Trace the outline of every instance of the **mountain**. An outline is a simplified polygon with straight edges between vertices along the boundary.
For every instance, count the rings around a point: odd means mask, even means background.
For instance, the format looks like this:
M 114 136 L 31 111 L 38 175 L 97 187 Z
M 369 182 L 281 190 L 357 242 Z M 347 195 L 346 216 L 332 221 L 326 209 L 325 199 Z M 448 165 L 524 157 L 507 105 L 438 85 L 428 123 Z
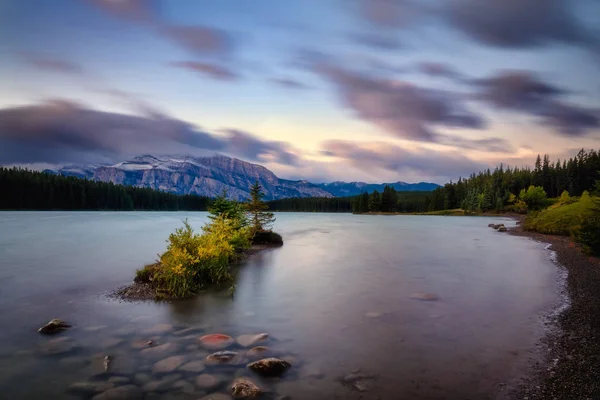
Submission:
M 181 194 L 193 194 L 213 197 L 226 189 L 230 198 L 241 200 L 248 198 L 251 185 L 256 181 L 260 183 L 265 193 L 265 200 L 272 200 L 293 197 L 341 197 L 357 195 L 364 192 L 383 191 L 385 184 L 370 184 L 362 182 L 337 182 L 316 184 L 303 180 L 298 181 L 281 179 L 265 167 L 222 155 L 207 157 L 173 156 L 160 156 L 144 155 L 112 165 L 69 165 L 56 170 L 48 170 L 44 172 L 133 186 L 144 187 Z M 435 184 L 422 182 L 414 184 L 397 182 L 389 184 L 399 191 L 431 191 L 439 186 Z
M 432 191 L 439 187 L 439 184 L 424 182 L 415 183 L 397 182 L 393 183 L 371 184 L 363 182 L 348 182 L 336 181 L 336 182 L 316 184 L 321 188 L 336 197 L 354 196 L 366 192 L 371 193 L 376 190 L 381 193 L 386 185 L 392 186 L 397 191 Z
M 265 193 L 265 199 L 269 200 L 292 197 L 333 197 L 333 195 L 316 185 L 306 181 L 296 181 L 281 179 L 263 166 L 224 156 L 202 157 L 159 157 L 145 155 L 112 165 L 66 166 L 54 172 L 63 175 L 141 187 L 145 187 L 182 194 L 190 194 L 203 195 L 212 197 L 226 190 L 230 198 L 241 200 L 248 198 L 251 185 L 256 181 L 260 183 Z

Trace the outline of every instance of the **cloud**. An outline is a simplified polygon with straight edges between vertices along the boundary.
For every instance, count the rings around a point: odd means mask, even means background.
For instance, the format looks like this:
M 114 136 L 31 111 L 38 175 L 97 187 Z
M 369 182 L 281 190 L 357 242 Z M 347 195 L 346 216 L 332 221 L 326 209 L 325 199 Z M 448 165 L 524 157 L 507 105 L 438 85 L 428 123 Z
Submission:
M 424 61 L 417 64 L 416 68 L 422 73 L 433 77 L 437 77 L 446 78 L 451 80 L 455 80 L 459 81 L 463 79 L 463 75 L 452 67 L 446 64 L 442 63 Z
M 438 133 L 435 127 L 454 128 L 481 129 L 485 128 L 485 121 L 481 116 L 469 110 L 462 95 L 455 93 L 425 88 L 403 81 L 387 80 L 361 74 L 340 68 L 322 64 L 313 67 L 317 73 L 333 83 L 343 104 L 350 109 L 360 118 L 377 126 L 393 136 L 416 141 L 438 143 L 453 145 L 457 140 L 461 140 L 461 147 L 468 143 L 471 148 L 480 146 L 489 151 L 498 151 L 498 147 L 503 143 L 506 150 L 510 147 L 503 139 L 488 139 L 481 141 L 472 141 Z
M 272 78 L 271 81 L 273 83 L 280 86 L 291 89 L 305 89 L 309 88 L 307 85 L 294 79 L 282 77 L 278 78 Z
M 87 0 L 99 9 L 130 22 L 147 26 L 192 53 L 202 55 L 221 55 L 229 53 L 232 48 L 232 42 L 230 36 L 225 32 L 216 28 L 197 25 L 179 25 L 173 24 L 160 12 L 161 8 L 159 0 Z
M 174 67 L 186 69 L 203 74 L 217 80 L 224 80 L 228 81 L 237 79 L 239 77 L 234 72 L 223 66 L 215 64 L 210 63 L 187 61 L 181 62 L 172 62 L 170 65 Z
M 397 50 L 401 49 L 405 47 L 399 39 L 393 36 L 388 34 L 384 35 L 379 33 L 358 33 L 356 34 L 350 34 L 350 39 L 357 43 L 370 47 L 376 48 L 384 50 Z
M 542 124 L 553 127 L 561 134 L 569 136 L 583 135 L 600 127 L 600 117 L 599 110 L 590 109 L 566 103 L 561 98 L 569 92 L 546 82 L 532 72 L 516 70 L 503 70 L 487 78 L 472 80 L 471 82 L 479 91 L 476 97 L 498 108 L 528 114 L 540 119 Z
M 83 68 L 79 65 L 70 61 L 52 56 L 28 52 L 20 52 L 19 54 L 26 63 L 38 69 L 51 72 L 55 72 L 67 74 L 75 74 L 79 75 L 84 73 Z
M 167 25 L 161 28 L 162 33 L 186 49 L 194 53 L 205 54 L 224 54 L 229 52 L 232 47 L 232 43 L 230 37 L 223 31 L 213 28 L 201 26 Z
M 597 45 L 598 41 L 573 13 L 574 0 L 451 0 L 446 2 L 442 9 L 444 15 L 451 24 L 477 41 L 493 46 L 521 48 L 539 46 L 552 42 L 559 42 L 583 45 Z
M 381 28 L 403 29 L 412 26 L 422 26 L 430 19 L 436 19 L 460 31 L 477 42 L 491 46 L 505 48 L 527 48 L 538 47 L 553 43 L 567 43 L 598 51 L 600 44 L 598 33 L 586 25 L 575 14 L 574 9 L 578 4 L 585 3 L 600 10 L 593 1 L 557 0 L 445 0 L 420 1 L 407 0 L 362 0 L 359 15 L 362 19 Z
M 392 28 L 404 27 L 414 22 L 416 18 L 422 15 L 425 10 L 423 6 L 416 1 L 410 0 L 360 0 L 360 7 L 359 11 L 361 16 L 366 20 L 376 26 Z
M 473 172 L 486 168 L 488 166 L 455 153 L 450 154 L 426 149 L 408 150 L 390 143 L 380 142 L 363 143 L 339 140 L 330 140 L 322 143 L 323 154 L 343 159 L 354 166 L 367 169 L 376 168 L 401 173 L 409 171 L 417 172 L 423 176 L 448 178 L 455 179 L 461 176 L 467 176 Z
M 102 10 L 114 16 L 127 20 L 138 22 L 150 22 L 155 21 L 158 13 L 156 12 L 158 8 L 157 0 L 87 0 L 92 4 Z
M 252 160 L 263 160 L 294 165 L 299 162 L 299 158 L 287 143 L 263 140 L 241 131 L 227 131 L 226 135 L 218 135 L 200 130 L 188 123 L 155 111 L 147 116 L 140 116 L 98 111 L 68 101 L 56 100 L 36 105 L 8 108 L 0 110 L 0 164 L 35 163 L 70 163 L 115 162 L 140 154 L 212 154 L 222 152 Z
M 231 129 L 233 130 L 226 130 L 227 146 L 227 150 L 232 153 L 251 160 L 270 162 L 274 161 L 281 164 L 291 165 L 295 166 L 299 165 L 299 157 L 291 150 L 291 146 L 285 142 L 275 141 L 265 141 L 247 132 Z

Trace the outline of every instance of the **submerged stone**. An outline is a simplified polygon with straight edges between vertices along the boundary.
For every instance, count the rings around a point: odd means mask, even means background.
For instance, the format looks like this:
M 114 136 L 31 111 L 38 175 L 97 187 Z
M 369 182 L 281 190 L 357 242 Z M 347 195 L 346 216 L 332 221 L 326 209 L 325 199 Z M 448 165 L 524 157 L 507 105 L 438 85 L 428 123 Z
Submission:
M 196 379 L 196 385 L 200 388 L 209 390 L 214 388 L 222 384 L 224 379 L 221 375 L 201 374 Z
M 172 372 L 184 363 L 186 359 L 186 356 L 178 355 L 180 356 L 171 356 L 155 363 L 153 367 L 153 373 L 165 373 Z
M 439 298 L 436 294 L 430 293 L 414 293 L 410 295 L 411 300 L 412 299 L 424 301 L 435 301 L 439 300 Z
M 219 350 L 224 349 L 230 346 L 235 342 L 233 338 L 227 335 L 223 334 L 210 334 L 202 336 L 198 339 L 203 346 L 209 349 Z
M 239 365 L 244 363 L 244 359 L 238 352 L 230 351 L 219 351 L 214 353 L 207 356 L 206 361 L 211 364 L 224 364 Z
M 146 335 L 159 335 L 167 333 L 173 330 L 173 326 L 169 324 L 158 324 L 156 325 L 143 331 L 142 333 Z
M 63 321 L 59 319 L 51 319 L 47 324 L 43 326 L 38 329 L 38 332 L 44 334 L 55 334 L 67 329 L 71 327 L 72 326 Z
M 194 372 L 198 373 L 204 371 L 206 367 L 205 368 L 204 362 L 200 360 L 195 360 L 197 361 L 191 361 L 181 366 L 179 369 L 183 371 L 190 372 Z
M 253 362 L 248 364 L 247 367 L 248 368 L 262 376 L 278 376 L 282 375 L 285 371 L 291 367 L 291 364 L 287 361 L 282 360 L 274 357 L 270 357 Z
M 144 395 L 143 391 L 138 386 L 132 385 L 124 385 L 126 386 L 121 386 L 104 391 L 104 392 L 93 397 L 92 400 L 139 400 L 143 399 Z
M 261 333 L 257 334 L 249 334 L 241 335 L 236 338 L 237 343 L 241 346 L 244 347 L 250 347 L 256 345 L 257 343 L 264 342 L 268 340 L 269 336 L 267 333 Z
M 214 394 L 210 394 L 199 399 L 200 400 L 230 400 L 233 398 L 227 394 L 223 393 L 212 393 Z
M 254 398 L 259 396 L 262 394 L 262 390 L 255 383 L 248 379 L 239 377 L 235 379 L 232 384 L 231 388 L 233 397 L 236 398 Z

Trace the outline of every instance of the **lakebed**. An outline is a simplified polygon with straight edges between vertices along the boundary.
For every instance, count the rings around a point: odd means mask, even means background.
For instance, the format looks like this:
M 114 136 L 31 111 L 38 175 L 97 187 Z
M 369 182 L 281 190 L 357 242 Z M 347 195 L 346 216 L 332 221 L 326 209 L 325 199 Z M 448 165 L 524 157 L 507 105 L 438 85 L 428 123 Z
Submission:
M 294 399 L 313 398 L 497 398 L 520 373 L 520 367 L 539 355 L 538 343 L 546 334 L 547 316 L 563 304 L 560 285 L 564 276 L 544 244 L 494 231 L 486 226 L 490 221 L 514 226 L 514 220 L 500 218 L 407 216 L 402 218 L 340 214 L 277 214 L 276 230 L 284 236 L 285 246 L 251 255 L 236 273 L 236 292 L 209 292 L 190 300 L 169 302 L 119 302 L 106 295 L 115 288 L 130 283 L 135 271 L 165 249 L 165 239 L 186 217 L 196 229 L 207 219 L 206 213 L 0 212 L 0 297 L 6 322 L 0 333 L 0 391 L 15 398 L 88 398 L 125 386 L 146 398 L 200 398 L 211 393 L 230 393 L 229 385 L 237 377 L 248 376 L 266 391 L 265 398 L 290 396 Z M 264 344 L 276 356 L 290 361 L 292 367 L 280 378 L 262 378 L 249 371 L 242 362 L 232 365 L 211 365 L 205 361 L 210 352 L 198 338 L 215 333 L 237 336 L 264 332 L 270 336 Z M 54 337 L 40 336 L 35 330 L 51 318 L 62 318 L 74 326 Z M 249 349 L 234 343 L 229 349 L 245 356 Z M 203 371 L 181 369 L 188 363 L 203 364 Z M 176 356 L 168 371 L 155 365 Z M 107 371 L 103 360 L 107 355 L 111 360 Z

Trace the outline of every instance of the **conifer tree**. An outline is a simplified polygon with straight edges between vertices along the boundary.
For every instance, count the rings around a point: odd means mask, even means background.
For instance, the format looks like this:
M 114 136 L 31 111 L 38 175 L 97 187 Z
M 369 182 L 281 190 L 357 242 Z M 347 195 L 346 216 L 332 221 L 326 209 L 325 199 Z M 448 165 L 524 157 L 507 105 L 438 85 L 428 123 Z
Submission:
M 273 212 L 268 212 L 269 207 L 262 199 L 265 195 L 260 184 L 256 181 L 251 188 L 250 193 L 250 198 L 246 205 L 246 209 L 250 216 L 250 221 L 252 232 L 254 233 L 266 231 L 271 231 L 270 226 L 274 223 L 275 219 Z

